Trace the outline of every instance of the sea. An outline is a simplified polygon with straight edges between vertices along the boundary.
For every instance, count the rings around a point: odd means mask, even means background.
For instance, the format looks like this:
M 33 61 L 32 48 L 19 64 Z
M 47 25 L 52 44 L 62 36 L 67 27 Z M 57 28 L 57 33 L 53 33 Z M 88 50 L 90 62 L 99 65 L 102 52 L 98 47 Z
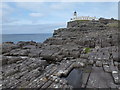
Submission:
M 20 41 L 30 41 L 41 42 L 41 43 L 47 39 L 48 38 L 52 37 L 53 34 L 51 33 L 43 33 L 39 34 L 2 34 L 2 42 L 12 42 L 16 43 Z

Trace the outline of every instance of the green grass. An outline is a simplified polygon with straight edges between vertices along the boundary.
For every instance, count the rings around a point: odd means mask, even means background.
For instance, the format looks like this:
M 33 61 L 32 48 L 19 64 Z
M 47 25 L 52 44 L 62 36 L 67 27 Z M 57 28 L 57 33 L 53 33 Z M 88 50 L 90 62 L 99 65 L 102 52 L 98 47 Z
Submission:
M 117 22 L 115 23 L 110 23 L 106 25 L 109 27 L 118 27 L 118 23 Z
M 91 48 L 84 48 L 84 51 L 86 54 L 90 52 Z

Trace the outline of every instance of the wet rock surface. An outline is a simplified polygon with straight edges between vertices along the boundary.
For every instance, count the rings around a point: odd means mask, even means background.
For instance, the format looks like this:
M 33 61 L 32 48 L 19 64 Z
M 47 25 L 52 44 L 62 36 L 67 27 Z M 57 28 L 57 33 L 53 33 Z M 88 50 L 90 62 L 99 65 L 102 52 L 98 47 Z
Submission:
M 16 44 L 12 42 L 4 42 L 2 45 L 2 50 L 1 54 L 2 58 L 0 61 L 2 62 L 1 69 L 1 76 L 2 85 L 0 84 L 3 88 L 39 88 L 37 89 L 44 88 L 76 88 L 75 85 L 70 84 L 67 79 L 60 77 L 65 77 L 69 76 L 70 72 L 76 68 L 80 69 L 82 73 L 79 77 L 80 82 L 80 87 L 83 88 L 118 88 L 120 87 L 119 72 L 120 61 L 118 56 L 119 54 L 118 42 L 119 44 L 118 37 L 118 27 L 112 27 L 108 25 L 112 23 L 117 23 L 117 21 L 115 20 L 104 19 L 97 21 L 76 21 L 68 22 L 67 28 L 61 28 L 57 30 L 54 31 L 53 36 L 54 37 L 49 38 L 42 43 L 37 43 L 33 41 L 26 42 L 22 41 L 21 41 Z

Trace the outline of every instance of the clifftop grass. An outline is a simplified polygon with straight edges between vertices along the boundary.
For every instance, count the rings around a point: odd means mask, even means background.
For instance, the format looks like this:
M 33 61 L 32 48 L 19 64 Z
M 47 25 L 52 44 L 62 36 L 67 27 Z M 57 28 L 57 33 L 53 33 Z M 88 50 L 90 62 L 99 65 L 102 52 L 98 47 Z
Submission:
M 116 21 L 115 23 L 110 23 L 106 25 L 109 27 L 118 27 L 118 23 Z

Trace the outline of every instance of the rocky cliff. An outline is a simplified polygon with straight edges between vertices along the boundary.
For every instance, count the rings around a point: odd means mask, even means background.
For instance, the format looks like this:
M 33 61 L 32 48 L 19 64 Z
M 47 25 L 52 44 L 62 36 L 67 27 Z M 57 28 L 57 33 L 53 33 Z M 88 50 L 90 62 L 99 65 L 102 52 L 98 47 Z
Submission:
M 119 54 L 118 45 L 118 21 L 113 19 L 101 19 L 97 21 L 96 20 L 90 21 L 82 21 L 80 20 L 68 22 L 67 28 L 61 28 L 59 29 L 54 31 L 53 36 L 54 37 L 49 38 L 42 43 L 37 43 L 33 41 L 29 42 L 25 42 L 21 41 L 16 44 L 12 42 L 6 42 L 2 44 L 2 50 L 1 54 L 2 58 L 2 69 L 1 73 L 2 77 L 1 79 L 3 88 L 57 88 L 75 88 L 71 85 L 70 85 L 68 81 L 60 77 L 63 75 L 67 76 L 74 68 L 78 68 L 82 69 L 82 80 L 81 78 L 82 83 L 80 87 L 83 88 L 119 88 L 120 84 L 119 77 L 119 70 L 118 66 L 120 65 L 119 61 L 118 52 Z

